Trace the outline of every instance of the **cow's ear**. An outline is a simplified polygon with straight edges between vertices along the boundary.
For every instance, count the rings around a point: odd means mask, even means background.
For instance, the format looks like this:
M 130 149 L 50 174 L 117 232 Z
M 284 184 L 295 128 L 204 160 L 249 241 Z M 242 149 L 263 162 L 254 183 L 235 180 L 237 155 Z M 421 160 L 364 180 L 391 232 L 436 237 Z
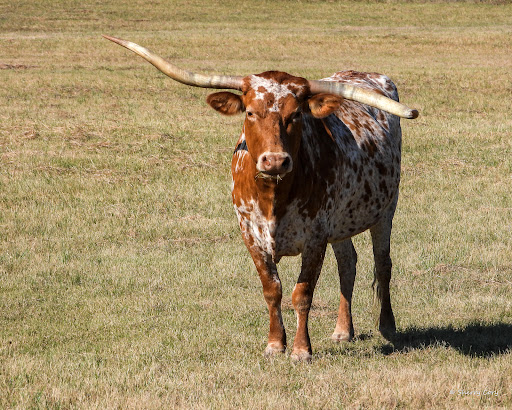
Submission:
M 308 100 L 308 104 L 310 109 L 313 116 L 317 118 L 324 118 L 339 109 L 341 102 L 342 104 L 343 99 L 342 97 L 331 94 L 322 93 L 314 95 Z
M 239 95 L 229 92 L 218 92 L 208 95 L 206 100 L 209 105 L 217 111 L 225 115 L 233 115 L 244 112 L 245 108 L 241 98 Z

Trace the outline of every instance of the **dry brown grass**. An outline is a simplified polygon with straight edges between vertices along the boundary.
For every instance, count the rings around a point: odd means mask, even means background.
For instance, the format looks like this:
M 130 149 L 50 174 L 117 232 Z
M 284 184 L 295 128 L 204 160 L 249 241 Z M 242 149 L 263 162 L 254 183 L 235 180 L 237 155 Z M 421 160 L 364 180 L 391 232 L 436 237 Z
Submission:
M 296 1 L 249 2 L 131 1 L 121 3 L 20 1 L 0 4 L 0 408 L 511 408 L 512 272 L 512 124 L 510 74 L 512 67 L 512 6 L 498 2 Z M 292 365 L 286 356 L 269 361 L 262 357 L 267 328 L 267 315 L 257 275 L 241 241 L 229 197 L 229 160 L 241 126 L 241 119 L 219 117 L 204 102 L 207 91 L 188 88 L 171 82 L 131 54 L 101 39 L 101 32 L 132 39 L 193 70 L 239 74 L 275 69 L 319 79 L 341 69 L 385 72 L 397 83 L 404 102 L 420 109 L 421 116 L 413 122 L 403 122 L 404 140 L 402 189 L 393 238 L 393 296 L 399 334 L 392 344 L 377 335 L 372 314 L 370 239 L 366 233 L 355 238 L 359 259 L 354 308 L 356 340 L 350 345 L 333 345 L 329 338 L 334 326 L 338 293 L 334 255 L 329 250 L 315 298 L 310 330 L 315 353 L 312 365 Z M 290 295 L 301 261 L 292 257 L 279 263 L 286 295 Z M 296 323 L 288 296 L 282 309 L 290 340 Z

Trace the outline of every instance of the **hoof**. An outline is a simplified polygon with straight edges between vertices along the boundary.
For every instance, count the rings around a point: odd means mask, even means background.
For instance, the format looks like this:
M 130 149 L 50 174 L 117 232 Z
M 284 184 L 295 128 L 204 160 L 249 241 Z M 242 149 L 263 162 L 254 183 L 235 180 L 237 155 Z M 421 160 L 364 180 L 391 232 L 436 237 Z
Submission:
M 331 339 L 337 343 L 348 342 L 352 341 L 353 337 L 353 335 L 347 332 L 336 333 L 336 332 L 332 334 Z
M 271 357 L 275 356 L 279 354 L 283 354 L 285 352 L 286 348 L 285 346 L 279 345 L 273 345 L 269 344 L 266 348 L 264 352 L 264 356 L 267 357 Z
M 303 362 L 310 363 L 312 359 L 312 355 L 310 352 L 306 351 L 302 351 L 298 352 L 292 352 L 291 356 L 290 357 L 292 361 L 297 362 Z
M 394 338 L 396 334 L 396 328 L 394 324 L 390 326 L 382 326 L 384 325 L 379 326 L 379 331 L 384 338 L 389 341 L 392 341 Z
M 390 308 L 389 311 L 381 311 L 379 319 L 379 331 L 383 337 L 387 340 L 391 341 L 396 333 L 396 326 L 394 317 L 393 313 Z

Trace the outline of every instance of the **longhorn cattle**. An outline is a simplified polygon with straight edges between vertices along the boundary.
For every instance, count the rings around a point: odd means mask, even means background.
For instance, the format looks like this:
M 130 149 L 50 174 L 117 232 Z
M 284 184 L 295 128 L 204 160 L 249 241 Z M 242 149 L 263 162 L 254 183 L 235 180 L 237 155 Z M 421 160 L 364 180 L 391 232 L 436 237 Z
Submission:
M 390 280 L 391 276 L 390 239 L 393 217 L 397 203 L 400 177 L 401 133 L 399 117 L 416 118 L 419 113 L 399 103 L 397 89 L 388 77 L 379 74 L 342 71 L 320 81 L 311 81 L 282 72 L 270 71 L 245 77 L 207 76 L 183 70 L 135 43 L 107 36 L 105 37 L 137 53 L 170 77 L 185 84 L 202 87 L 239 90 L 241 94 L 222 91 L 207 96 L 207 104 L 226 116 L 245 112 L 245 121 L 232 158 L 232 198 L 245 244 L 253 260 L 262 283 L 270 318 L 270 328 L 265 355 L 272 355 L 285 351 L 287 343 L 281 312 L 282 288 L 276 265 L 283 256 L 302 254 L 302 264 L 298 279 L 292 293 L 292 302 L 297 318 L 297 328 L 291 355 L 294 360 L 312 360 L 312 351 L 308 330 L 308 316 L 312 303 L 313 294 L 321 269 L 327 245 L 331 244 L 337 261 L 341 292 L 338 316 L 332 339 L 338 342 L 351 340 L 354 336 L 351 307 L 357 257 L 351 237 L 369 229 L 372 237 L 376 291 L 380 305 L 379 330 L 387 338 L 395 332 L 395 321 L 390 300 Z

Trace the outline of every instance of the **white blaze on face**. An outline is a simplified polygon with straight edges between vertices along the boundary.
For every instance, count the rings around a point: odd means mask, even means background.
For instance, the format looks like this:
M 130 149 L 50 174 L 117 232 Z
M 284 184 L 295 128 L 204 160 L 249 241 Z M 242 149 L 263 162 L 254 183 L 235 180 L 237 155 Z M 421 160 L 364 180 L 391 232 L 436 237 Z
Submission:
M 251 78 L 251 88 L 255 91 L 255 100 L 264 100 L 267 94 L 271 94 L 274 98 L 274 104 L 269 108 L 269 112 L 279 112 L 279 104 L 282 99 L 291 94 L 295 96 L 295 94 L 290 88 L 290 86 L 297 87 L 303 87 L 296 84 L 292 83 L 284 85 L 276 82 L 272 80 L 253 75 Z

